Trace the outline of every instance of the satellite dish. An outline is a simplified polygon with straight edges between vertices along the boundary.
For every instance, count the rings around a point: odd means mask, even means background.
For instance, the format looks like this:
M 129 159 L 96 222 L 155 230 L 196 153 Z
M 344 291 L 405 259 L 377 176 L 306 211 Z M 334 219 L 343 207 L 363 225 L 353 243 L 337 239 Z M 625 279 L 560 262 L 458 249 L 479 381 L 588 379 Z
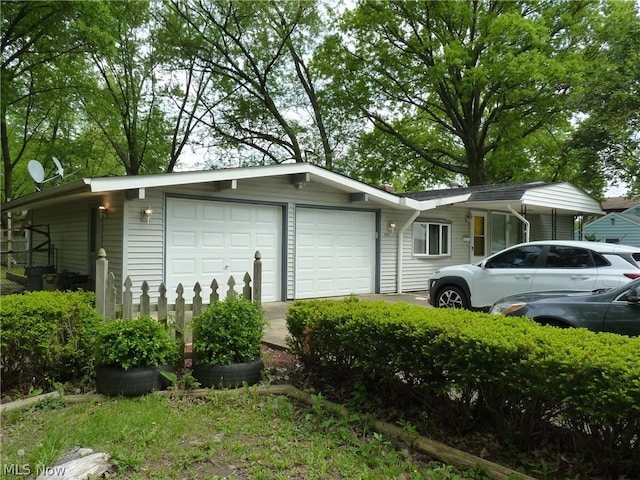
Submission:
M 36 160 L 30 160 L 28 164 L 28 169 L 29 173 L 36 185 L 36 189 L 40 192 L 40 185 L 44 182 L 45 174 L 44 169 L 41 163 Z
M 45 172 L 44 168 L 40 162 L 36 160 L 30 160 L 28 164 L 28 169 L 29 173 L 33 180 L 36 186 L 36 190 L 40 191 L 43 184 L 52 180 L 59 178 L 64 178 L 64 170 L 60 161 L 56 158 L 52 157 L 55 165 L 57 174 L 50 178 L 45 179 Z
M 56 166 L 57 173 L 60 178 L 64 178 L 64 170 L 60 162 L 56 157 L 52 157 L 53 161 Z

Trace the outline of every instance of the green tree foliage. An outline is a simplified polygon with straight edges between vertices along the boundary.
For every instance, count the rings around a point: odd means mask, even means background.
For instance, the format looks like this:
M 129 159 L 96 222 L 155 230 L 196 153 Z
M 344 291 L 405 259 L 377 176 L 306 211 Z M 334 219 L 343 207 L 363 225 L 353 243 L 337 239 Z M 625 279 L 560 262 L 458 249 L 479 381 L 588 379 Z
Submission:
M 126 170 L 126 175 L 136 175 L 140 173 L 158 173 L 170 156 L 170 134 L 165 121 L 165 113 L 160 107 L 157 76 L 159 61 L 156 55 L 153 27 L 149 3 L 144 1 L 132 2 L 105 2 L 102 7 L 113 23 L 106 27 L 105 34 L 93 46 L 91 59 L 96 71 L 81 91 L 85 108 L 89 117 L 102 133 L 104 138 Z
M 84 46 L 75 39 L 76 21 L 79 14 L 78 4 L 70 2 L 30 2 L 8 1 L 2 3 L 2 40 L 0 140 L 2 151 L 4 199 L 15 197 L 33 191 L 33 185 L 26 174 L 26 166 L 29 159 L 48 159 L 50 167 L 54 167 L 50 156 L 57 154 L 58 140 L 68 136 L 73 130 L 75 121 L 73 90 L 69 80 L 69 72 L 78 69 L 79 54 Z M 13 177 L 14 168 L 18 170 L 18 181 L 14 186 Z
M 594 27 L 596 41 L 590 55 L 590 74 L 586 80 L 576 108 L 586 117 L 567 141 L 565 151 L 575 157 L 572 163 L 584 167 L 585 172 L 591 170 L 603 184 L 606 180 L 614 183 L 620 181 L 630 186 L 630 194 L 640 196 L 640 6 L 636 2 L 614 1 L 605 6 L 604 13 Z
M 327 42 L 324 55 L 325 68 L 332 71 L 333 87 L 344 104 L 354 103 L 375 128 L 363 142 L 374 145 L 381 132 L 400 147 L 393 161 L 381 163 L 369 148 L 362 156 L 362 170 L 370 177 L 388 178 L 399 171 L 414 170 L 413 178 L 426 174 L 426 180 L 442 179 L 443 174 L 464 176 L 470 185 L 515 180 L 535 170 L 536 159 L 532 157 L 532 139 L 567 129 L 572 115 L 566 104 L 584 75 L 582 58 L 588 25 L 595 6 L 592 2 L 461 1 L 457 2 L 417 2 L 364 0 L 344 15 L 341 33 Z
M 215 0 L 204 2 L 172 1 L 172 13 L 184 26 L 178 41 L 184 56 L 195 58 L 199 69 L 210 73 L 216 79 L 205 97 L 207 116 L 203 120 L 212 133 L 217 147 L 238 152 L 242 156 L 237 163 L 279 163 L 292 160 L 297 162 L 312 161 L 331 167 L 333 159 L 333 148 L 316 77 L 309 61 L 322 30 L 321 18 L 314 2 L 296 1 L 277 2 L 273 1 L 253 2 Z
M 27 161 L 38 158 L 45 166 L 47 179 L 56 173 L 51 157 L 61 158 L 66 170 L 85 175 L 172 172 L 192 147 L 213 148 L 217 166 L 310 161 L 374 184 L 389 180 L 399 189 L 419 189 L 455 178 L 472 185 L 532 179 L 570 181 L 597 197 L 611 181 L 623 181 L 638 190 L 639 95 L 639 21 L 637 4 L 630 0 L 528 1 L 435 1 L 363 0 L 354 5 L 329 0 L 243 1 L 231 0 L 109 1 L 37 2 L 3 1 L 2 6 L 2 76 L 1 141 L 5 200 L 34 191 L 27 172 Z

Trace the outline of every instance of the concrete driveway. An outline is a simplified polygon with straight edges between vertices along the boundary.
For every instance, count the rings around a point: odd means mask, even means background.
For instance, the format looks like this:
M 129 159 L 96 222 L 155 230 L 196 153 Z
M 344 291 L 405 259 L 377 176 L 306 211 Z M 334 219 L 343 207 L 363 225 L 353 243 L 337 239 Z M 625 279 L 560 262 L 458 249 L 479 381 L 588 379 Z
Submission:
M 262 305 L 265 312 L 265 317 L 270 323 L 265 332 L 263 342 L 273 348 L 288 348 L 286 341 L 288 334 L 285 320 L 287 311 L 289 307 L 293 302 L 289 301 L 287 302 L 275 302 L 265 303 Z M 402 302 L 432 308 L 427 301 L 428 291 L 413 292 L 398 294 L 371 294 L 357 295 L 358 298 L 368 301 L 383 301 L 391 303 L 395 303 Z M 332 299 L 341 299 L 346 297 L 332 297 Z

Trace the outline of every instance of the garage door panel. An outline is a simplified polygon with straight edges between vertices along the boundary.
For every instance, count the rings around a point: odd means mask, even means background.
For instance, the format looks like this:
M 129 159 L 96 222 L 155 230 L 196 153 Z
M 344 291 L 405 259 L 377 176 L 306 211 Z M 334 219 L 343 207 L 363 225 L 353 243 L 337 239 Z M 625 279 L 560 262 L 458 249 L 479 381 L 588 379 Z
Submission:
M 226 295 L 228 279 L 232 274 L 239 290 L 246 272 L 252 275 L 255 250 L 261 251 L 263 276 L 262 301 L 280 301 L 282 255 L 281 251 L 282 207 L 188 199 L 167 199 L 167 288 L 174 288 L 181 281 L 186 289 L 199 282 L 205 289 L 215 277 L 220 286 L 218 293 L 222 296 Z
M 204 257 L 206 258 L 202 258 L 202 267 L 204 272 L 220 272 L 224 270 L 224 263 L 222 259 L 218 258 L 208 258 Z
M 308 298 L 316 296 L 332 296 L 347 295 L 351 293 L 372 293 L 375 288 L 376 243 L 375 238 L 375 213 L 371 212 L 299 208 L 296 212 L 296 298 Z
M 232 248 L 249 248 L 251 245 L 251 234 L 247 233 L 232 233 L 230 236 L 230 240 L 231 242 L 229 246 Z
M 195 239 L 195 235 L 192 233 L 182 232 L 172 234 L 172 244 L 177 247 L 184 247 L 195 248 L 196 244 Z
M 204 232 L 202 235 L 202 247 L 215 247 L 223 245 L 224 239 L 224 235 L 221 233 L 212 233 Z

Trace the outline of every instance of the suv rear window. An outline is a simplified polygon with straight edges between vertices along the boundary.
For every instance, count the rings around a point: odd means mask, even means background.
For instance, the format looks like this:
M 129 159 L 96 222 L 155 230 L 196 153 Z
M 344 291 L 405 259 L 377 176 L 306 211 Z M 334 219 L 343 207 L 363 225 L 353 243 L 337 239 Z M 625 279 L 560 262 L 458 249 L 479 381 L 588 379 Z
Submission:
M 603 267 L 610 266 L 611 264 L 604 256 L 597 252 L 592 252 L 593 257 L 596 267 Z
M 546 268 L 587 268 L 595 266 L 590 251 L 586 249 L 567 246 L 562 246 L 552 245 L 549 250 L 545 265 Z

